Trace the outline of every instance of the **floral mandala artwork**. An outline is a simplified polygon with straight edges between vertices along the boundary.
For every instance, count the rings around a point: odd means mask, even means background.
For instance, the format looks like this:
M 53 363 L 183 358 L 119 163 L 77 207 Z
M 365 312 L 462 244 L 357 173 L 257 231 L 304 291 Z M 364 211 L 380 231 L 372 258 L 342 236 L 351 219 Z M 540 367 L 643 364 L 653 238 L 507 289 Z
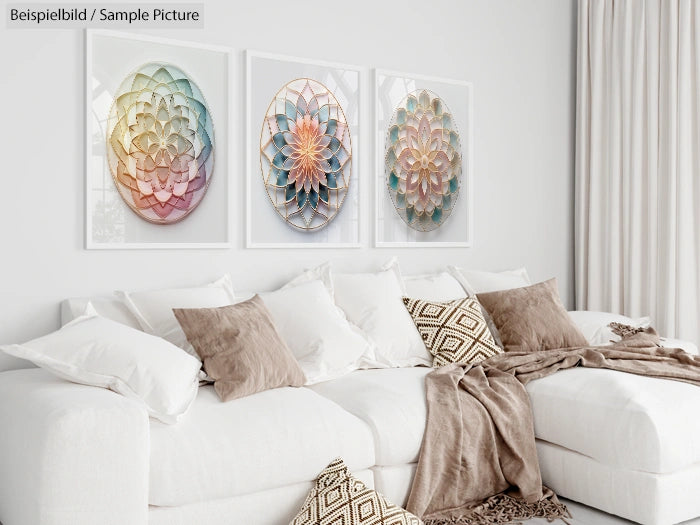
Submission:
M 426 232 L 437 229 L 449 218 L 459 192 L 462 169 L 462 159 L 460 139 L 453 117 L 445 103 L 434 93 L 428 90 L 417 90 L 407 95 L 396 108 L 390 122 L 386 141 L 385 160 L 386 181 L 391 199 L 396 210 L 407 225 L 416 230 Z
M 214 157 L 213 152 L 214 134 L 210 111 L 200 89 L 182 70 L 170 64 L 149 63 L 142 66 L 123 81 L 116 95 L 109 114 L 107 141 L 107 158 L 116 187 L 126 204 L 143 219 L 158 224 L 170 224 L 183 219 L 202 201 L 212 176 Z
M 262 177 L 268 195 L 276 211 L 288 224 L 302 231 L 318 230 L 328 224 L 339 212 L 349 188 L 352 152 L 350 132 L 344 112 L 334 95 L 323 84 L 311 79 L 304 78 L 291 81 L 281 88 L 270 103 L 262 125 L 260 148 L 260 157 Z

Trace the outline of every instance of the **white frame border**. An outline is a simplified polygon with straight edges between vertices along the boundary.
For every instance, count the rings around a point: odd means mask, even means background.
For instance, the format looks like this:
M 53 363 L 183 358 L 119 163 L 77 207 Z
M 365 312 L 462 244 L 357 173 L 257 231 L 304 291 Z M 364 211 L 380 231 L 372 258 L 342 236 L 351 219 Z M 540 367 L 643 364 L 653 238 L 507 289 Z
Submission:
M 373 245 L 377 248 L 446 248 L 455 247 L 472 248 L 474 243 L 474 207 L 473 184 L 474 150 L 474 89 L 473 82 L 429 76 L 379 68 L 374 68 L 372 78 L 374 128 L 375 139 L 374 144 L 375 171 L 374 175 L 374 214 Z M 464 181 L 467 192 L 467 241 L 421 242 L 387 241 L 379 241 L 379 206 L 383 197 L 381 191 L 385 186 L 380 182 L 383 178 L 384 170 L 384 133 L 378 129 L 379 115 L 379 89 L 378 78 L 379 74 L 389 76 L 401 77 L 419 80 L 444 83 L 461 86 L 467 88 L 469 92 L 469 97 L 467 102 L 469 119 L 467 123 L 469 156 L 466 160 L 467 175 Z
M 85 209 L 84 214 L 85 226 L 84 233 L 86 250 L 179 249 L 230 249 L 233 245 L 233 227 L 231 223 L 232 197 L 233 193 L 231 171 L 232 158 L 230 146 L 232 142 L 233 132 L 233 106 L 231 102 L 230 91 L 233 85 L 235 65 L 233 48 L 165 38 L 109 30 L 93 29 L 85 29 L 85 103 L 84 108 L 85 130 L 84 145 L 85 143 L 84 166 Z M 91 238 L 92 227 L 91 206 L 91 192 L 89 186 L 89 153 L 92 147 L 92 122 L 90 108 L 92 101 L 91 93 L 92 63 L 92 35 L 97 35 L 183 47 L 189 47 L 223 53 L 227 58 L 227 73 L 225 77 L 229 94 L 227 101 L 227 121 L 225 125 L 227 140 L 223 147 L 228 150 L 226 170 L 218 176 L 226 178 L 226 188 L 227 194 L 225 216 L 227 230 L 226 241 L 210 243 L 106 243 L 94 242 Z
M 253 242 L 251 234 L 252 213 L 251 204 L 252 179 L 254 168 L 254 160 L 251 154 L 253 137 L 250 132 L 252 123 L 251 109 L 252 105 L 252 58 L 263 58 L 282 61 L 299 62 L 323 67 L 356 71 L 358 75 L 358 96 L 359 120 L 357 134 L 359 141 L 359 145 L 353 145 L 353 162 L 356 158 L 356 148 L 360 153 L 357 168 L 357 178 L 361 177 L 366 143 L 365 133 L 366 121 L 362 102 L 365 90 L 363 83 L 367 77 L 368 67 L 351 65 L 342 63 L 325 61 L 246 49 L 245 54 L 245 74 L 246 78 L 245 93 L 246 115 L 245 122 L 246 174 L 245 178 L 246 218 L 245 244 L 246 248 L 257 249 L 262 248 L 273 249 L 284 248 L 307 249 L 316 249 L 363 248 L 363 228 L 364 222 L 363 215 L 363 194 L 367 193 L 365 189 L 367 181 L 359 182 L 358 205 L 359 209 L 358 218 L 358 241 L 349 243 L 267 243 Z

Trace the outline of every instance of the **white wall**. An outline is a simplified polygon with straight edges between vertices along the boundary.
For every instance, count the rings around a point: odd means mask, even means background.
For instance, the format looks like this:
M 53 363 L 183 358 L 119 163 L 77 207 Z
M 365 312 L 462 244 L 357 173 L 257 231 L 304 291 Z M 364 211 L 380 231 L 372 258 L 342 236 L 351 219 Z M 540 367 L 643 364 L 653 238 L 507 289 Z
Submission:
M 234 249 L 203 251 L 84 251 L 84 34 L 70 30 L 9 30 L 0 26 L 0 73 L 2 156 L 0 215 L 0 342 L 18 342 L 58 327 L 58 302 L 64 297 L 109 292 L 116 288 L 147 288 L 200 282 L 230 271 L 238 289 L 273 288 L 304 267 L 329 259 L 341 269 L 369 270 L 396 254 L 407 272 L 429 271 L 453 263 L 477 269 L 503 269 L 525 265 L 535 280 L 557 276 L 565 304 L 573 304 L 573 160 L 575 92 L 575 0 L 356 0 L 338 3 L 278 0 L 239 1 L 207 0 L 204 30 L 149 31 L 156 35 L 235 47 L 239 51 L 246 48 L 473 81 L 475 88 L 475 246 L 469 249 L 370 249 L 370 221 L 365 221 L 365 248 L 357 250 L 248 250 L 243 247 L 244 199 L 242 190 L 235 199 L 236 243 Z M 234 130 L 232 183 L 241 189 L 244 171 L 243 144 L 243 58 L 238 53 L 240 80 L 234 94 L 241 117 Z

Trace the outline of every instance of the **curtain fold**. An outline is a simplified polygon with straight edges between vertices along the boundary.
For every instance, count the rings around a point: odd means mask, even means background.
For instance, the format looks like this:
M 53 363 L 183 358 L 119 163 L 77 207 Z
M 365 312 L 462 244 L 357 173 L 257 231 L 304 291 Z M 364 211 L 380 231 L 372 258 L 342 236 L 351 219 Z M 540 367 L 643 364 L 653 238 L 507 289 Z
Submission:
M 617 312 L 636 317 L 650 314 L 661 334 L 700 342 L 700 104 L 700 2 L 696 0 L 579 0 L 578 19 L 575 250 L 576 308 Z

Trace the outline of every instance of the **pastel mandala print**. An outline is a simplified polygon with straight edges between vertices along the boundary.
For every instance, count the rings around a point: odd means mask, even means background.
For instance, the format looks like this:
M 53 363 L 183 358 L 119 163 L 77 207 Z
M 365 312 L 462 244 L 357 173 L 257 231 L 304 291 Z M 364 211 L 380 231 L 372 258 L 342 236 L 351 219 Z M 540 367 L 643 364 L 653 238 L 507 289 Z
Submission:
M 291 81 L 281 88 L 268 107 L 262 126 L 260 148 L 261 172 L 265 188 L 275 210 L 288 224 L 302 231 L 314 231 L 322 228 L 337 216 L 349 189 L 352 152 L 350 130 L 343 110 L 332 92 L 321 83 L 311 79 L 305 78 Z
M 204 197 L 212 176 L 214 159 L 214 132 L 210 111 L 198 86 L 179 67 L 163 63 L 149 63 L 140 67 L 123 81 L 117 93 L 109 115 L 107 143 L 107 157 L 116 187 L 126 204 L 143 219 L 156 224 L 169 224 L 182 220 L 198 206 Z
M 385 171 L 387 187 L 396 211 L 408 226 L 418 231 L 427 232 L 437 229 L 448 219 L 456 202 L 459 191 L 462 171 L 462 159 L 460 139 L 453 117 L 445 103 L 434 92 L 427 90 L 417 90 L 406 96 L 396 108 L 389 125 L 385 153 Z

